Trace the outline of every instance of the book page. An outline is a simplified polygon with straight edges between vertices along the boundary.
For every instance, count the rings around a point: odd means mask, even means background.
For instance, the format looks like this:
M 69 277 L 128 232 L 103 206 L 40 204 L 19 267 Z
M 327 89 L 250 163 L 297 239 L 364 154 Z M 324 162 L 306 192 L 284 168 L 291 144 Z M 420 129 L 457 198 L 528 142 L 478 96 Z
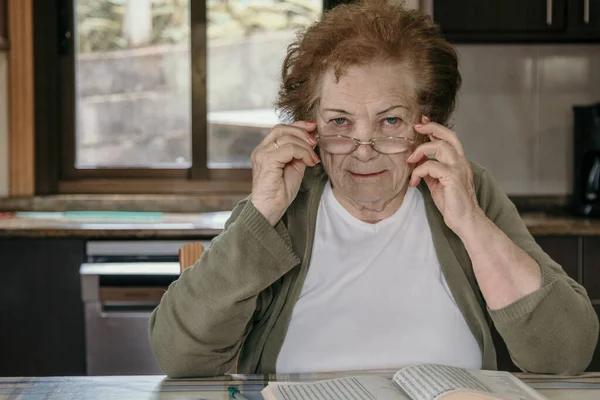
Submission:
M 458 390 L 448 392 L 441 395 L 438 399 L 441 400 L 504 400 L 494 394 L 484 393 L 479 391 L 475 391 L 470 389 L 456 389 Z
M 481 382 L 482 382 L 493 392 L 509 400 L 545 400 L 546 398 L 527 385 L 510 373 L 501 371 L 477 370 L 473 370 L 468 372 Z
M 448 392 L 458 389 L 465 389 L 485 393 L 508 400 L 539 400 L 544 398 L 508 372 L 498 371 L 478 371 L 439 365 L 418 365 L 405 368 L 397 372 L 393 379 L 395 383 L 414 400 L 433 400 Z
M 378 376 L 358 376 L 352 377 L 335 379 L 306 383 L 271 383 L 261 392 L 266 400 L 335 400 L 340 399 L 363 400 L 410 400 L 403 395 L 390 379 Z
M 417 365 L 402 369 L 395 374 L 393 380 L 404 392 L 414 400 L 432 400 L 444 393 L 458 388 L 471 389 L 488 393 L 492 392 L 474 377 L 466 370 L 460 368 L 438 365 Z

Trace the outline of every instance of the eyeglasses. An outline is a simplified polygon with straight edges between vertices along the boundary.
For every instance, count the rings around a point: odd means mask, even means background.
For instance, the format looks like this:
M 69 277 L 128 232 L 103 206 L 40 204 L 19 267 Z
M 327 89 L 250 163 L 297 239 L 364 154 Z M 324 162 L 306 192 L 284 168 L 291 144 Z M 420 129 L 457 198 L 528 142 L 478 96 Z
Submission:
M 415 138 L 403 137 L 398 136 L 382 137 L 376 138 L 369 141 L 361 141 L 352 137 L 341 135 L 316 135 L 315 137 L 320 147 L 329 153 L 337 155 L 343 155 L 352 153 L 361 145 L 370 145 L 376 151 L 382 154 L 395 154 L 404 152 L 410 149 L 411 145 L 415 142 Z

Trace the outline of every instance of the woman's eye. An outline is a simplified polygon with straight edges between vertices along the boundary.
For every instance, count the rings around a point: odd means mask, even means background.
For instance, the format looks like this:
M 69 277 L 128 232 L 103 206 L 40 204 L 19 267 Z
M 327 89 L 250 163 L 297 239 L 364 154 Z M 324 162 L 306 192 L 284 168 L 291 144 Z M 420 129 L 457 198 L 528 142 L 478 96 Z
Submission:
M 395 117 L 390 117 L 385 119 L 385 122 L 390 125 L 394 125 L 398 123 L 399 122 L 399 118 Z
M 346 118 L 342 117 L 338 117 L 338 118 L 333 119 L 334 124 L 338 125 L 342 125 L 347 121 Z

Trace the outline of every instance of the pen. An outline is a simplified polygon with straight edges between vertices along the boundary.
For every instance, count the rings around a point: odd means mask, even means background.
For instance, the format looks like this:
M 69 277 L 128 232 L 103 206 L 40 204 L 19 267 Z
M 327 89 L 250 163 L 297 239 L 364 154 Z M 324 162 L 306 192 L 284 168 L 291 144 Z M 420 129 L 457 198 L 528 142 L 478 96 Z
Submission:
M 236 400 L 249 400 L 245 397 L 244 397 L 238 389 L 233 387 L 229 387 L 228 390 L 229 393 L 231 397 L 232 398 Z

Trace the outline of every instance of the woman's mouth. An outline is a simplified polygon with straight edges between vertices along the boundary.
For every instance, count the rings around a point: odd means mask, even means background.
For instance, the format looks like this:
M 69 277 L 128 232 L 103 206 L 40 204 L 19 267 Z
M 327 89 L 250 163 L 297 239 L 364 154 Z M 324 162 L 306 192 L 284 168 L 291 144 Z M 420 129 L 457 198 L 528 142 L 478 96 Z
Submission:
M 370 178 L 374 178 L 378 177 L 382 175 L 387 171 L 385 170 L 381 171 L 372 173 L 360 173 L 350 172 L 350 173 L 353 177 L 366 179 Z

